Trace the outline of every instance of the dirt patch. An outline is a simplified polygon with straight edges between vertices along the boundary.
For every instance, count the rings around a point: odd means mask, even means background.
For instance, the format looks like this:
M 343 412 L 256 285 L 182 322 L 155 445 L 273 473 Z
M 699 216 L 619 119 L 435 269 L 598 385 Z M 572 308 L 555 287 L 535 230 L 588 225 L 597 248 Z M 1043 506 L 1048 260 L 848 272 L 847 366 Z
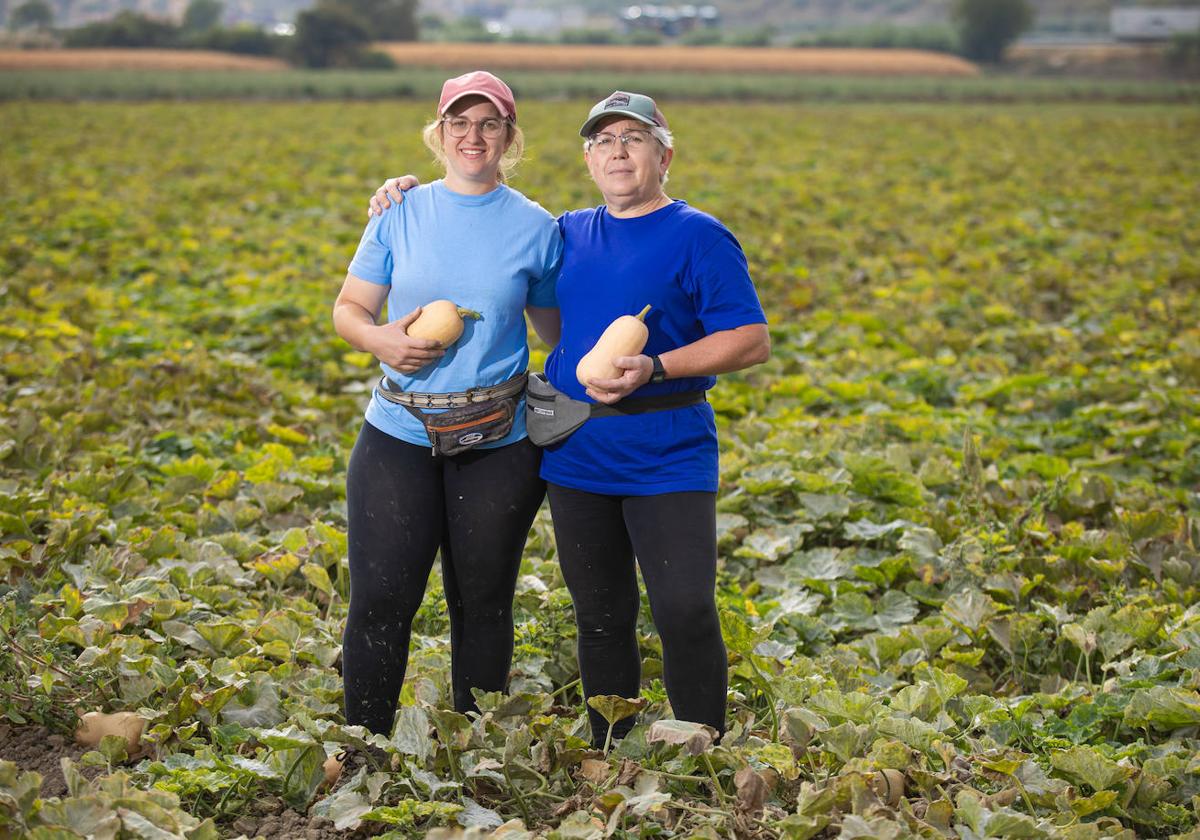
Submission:
M 40 795 L 44 799 L 67 796 L 67 787 L 60 768 L 60 760 L 65 756 L 77 763 L 88 748 L 76 744 L 70 737 L 55 733 L 42 726 L 16 726 L 0 723 L 0 759 L 13 762 L 23 771 L 38 772 L 43 778 Z M 291 809 L 278 797 L 266 796 L 254 802 L 247 813 L 222 826 L 224 835 L 270 840 L 336 840 L 370 837 L 384 830 L 379 824 L 350 832 L 336 830 L 332 821 L 324 818 L 308 816 Z M 85 778 L 94 778 L 103 772 L 103 768 L 80 768 Z
M 225 827 L 225 832 L 230 836 L 242 836 L 267 840 L 283 840 L 287 838 L 301 838 L 305 840 L 332 840 L 353 835 L 335 830 L 333 821 L 322 818 L 310 817 L 287 808 L 282 801 L 275 797 L 267 797 L 254 803 L 251 809 L 253 813 L 239 817 Z
M 354 840 L 375 836 L 386 831 L 387 827 L 377 823 L 365 825 L 356 830 L 338 831 L 330 819 L 305 815 L 289 808 L 278 797 L 268 796 L 253 803 L 249 809 L 250 813 L 238 817 L 231 822 L 222 825 L 223 835 L 251 838 L 255 840 Z
M 41 798 L 65 796 L 67 790 L 60 766 L 61 759 L 66 756 L 77 763 L 87 749 L 74 743 L 69 737 L 51 732 L 43 726 L 24 726 L 18 727 L 7 724 L 0 724 L 0 760 L 12 761 L 23 771 L 38 772 L 42 777 Z M 99 768 L 80 768 L 85 777 L 92 778 L 99 774 Z
M 1166 58 L 1166 46 L 1157 44 L 1077 44 L 1073 45 L 1019 44 L 1010 48 L 1005 54 L 1005 69 L 1022 75 L 1144 79 L 1163 78 L 1169 76 Z
M 453 68 L 485 66 L 495 69 L 552 70 L 564 71 L 608 69 L 630 72 L 785 73 L 808 75 L 927 76 L 977 76 L 979 68 L 960 57 L 927 51 L 894 49 L 685 47 L 644 47 L 605 45 L 471 44 L 407 42 L 376 44 L 399 65 Z
M 287 69 L 287 64 L 279 59 L 197 50 L 125 49 L 18 50 L 0 49 L 0 70 L 94 70 L 117 69 L 140 70 L 219 70 L 274 71 Z

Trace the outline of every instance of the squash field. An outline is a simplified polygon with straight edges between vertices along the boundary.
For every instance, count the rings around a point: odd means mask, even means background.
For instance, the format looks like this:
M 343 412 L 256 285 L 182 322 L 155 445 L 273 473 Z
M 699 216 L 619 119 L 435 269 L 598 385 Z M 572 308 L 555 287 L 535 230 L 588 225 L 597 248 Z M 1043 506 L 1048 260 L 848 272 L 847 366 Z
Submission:
M 482 697 L 480 718 L 450 712 L 448 622 L 436 572 L 419 618 L 388 760 L 323 789 L 325 757 L 366 736 L 342 721 L 339 648 L 347 595 L 344 470 L 375 368 L 335 337 L 328 314 L 363 226 L 367 195 L 389 174 L 436 176 L 418 137 L 428 103 L 0 104 L 0 713 L 0 838 L 426 837 L 581 838 L 1200 838 L 1200 112 L 1188 106 L 820 106 L 663 103 L 679 145 L 667 192 L 720 217 L 742 241 L 772 326 L 773 358 L 712 391 L 722 437 L 719 601 L 730 664 L 730 731 L 719 745 L 699 726 L 668 722 L 659 645 L 643 610 L 644 705 L 638 727 L 606 754 L 588 749 L 574 650 L 574 623 L 545 508 L 531 533 L 517 593 L 517 645 L 510 695 Z M 577 132 L 587 101 L 520 104 L 529 153 L 513 184 L 554 213 L 600 201 L 583 168 Z M 88 750 L 71 742 L 78 712 L 135 711 L 146 723 L 139 746 L 110 735 Z M 616 719 L 634 705 L 601 697 L 599 710 Z

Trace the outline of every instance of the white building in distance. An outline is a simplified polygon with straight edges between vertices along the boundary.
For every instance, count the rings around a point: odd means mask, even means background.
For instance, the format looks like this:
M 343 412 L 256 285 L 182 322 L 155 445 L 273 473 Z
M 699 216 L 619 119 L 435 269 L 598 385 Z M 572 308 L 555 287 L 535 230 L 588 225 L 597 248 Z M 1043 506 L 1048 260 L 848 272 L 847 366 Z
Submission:
M 1111 12 L 1111 31 L 1116 39 L 1127 41 L 1157 41 L 1170 40 L 1174 35 L 1200 33 L 1200 8 L 1136 7 L 1114 8 Z

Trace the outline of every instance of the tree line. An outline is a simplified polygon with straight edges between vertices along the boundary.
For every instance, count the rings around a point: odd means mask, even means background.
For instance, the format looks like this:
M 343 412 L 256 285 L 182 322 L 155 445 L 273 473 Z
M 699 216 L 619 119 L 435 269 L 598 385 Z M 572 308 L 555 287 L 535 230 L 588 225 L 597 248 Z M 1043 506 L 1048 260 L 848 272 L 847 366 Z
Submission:
M 108 19 L 61 31 L 59 35 L 65 47 L 207 49 L 251 55 L 277 56 L 303 67 L 389 67 L 393 64 L 386 54 L 370 51 L 372 41 L 410 41 L 418 39 L 417 0 L 319 0 L 314 7 L 297 15 L 294 35 L 278 35 L 252 25 L 223 26 L 224 4 L 219 0 L 190 0 L 182 19 L 177 22 L 124 9 Z M 53 11 L 47 0 L 25 0 L 8 12 L 9 31 L 48 30 L 53 26 Z

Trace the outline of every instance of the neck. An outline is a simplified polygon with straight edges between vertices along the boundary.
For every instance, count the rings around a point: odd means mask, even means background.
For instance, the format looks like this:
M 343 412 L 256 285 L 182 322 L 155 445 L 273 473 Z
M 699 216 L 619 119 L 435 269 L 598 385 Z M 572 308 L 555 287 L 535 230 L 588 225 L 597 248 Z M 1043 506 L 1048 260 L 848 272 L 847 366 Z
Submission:
M 606 195 L 606 206 L 609 214 L 617 218 L 631 218 L 649 214 L 671 203 L 671 200 L 660 187 L 658 192 L 650 198 L 638 197 L 616 197 L 610 200 Z
M 497 189 L 501 183 L 498 178 L 482 181 L 477 181 L 456 176 L 453 172 L 447 172 L 443 178 L 443 182 L 447 188 L 456 193 L 467 195 L 482 195 Z

